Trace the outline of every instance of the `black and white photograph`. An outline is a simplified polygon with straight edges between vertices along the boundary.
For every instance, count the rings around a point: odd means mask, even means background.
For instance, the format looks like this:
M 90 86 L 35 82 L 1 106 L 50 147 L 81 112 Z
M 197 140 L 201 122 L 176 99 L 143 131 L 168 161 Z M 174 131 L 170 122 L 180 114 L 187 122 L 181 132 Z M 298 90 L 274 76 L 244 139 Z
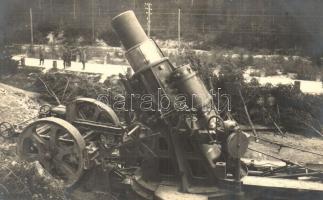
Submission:
M 0 200 L 323 200 L 323 1 L 317 0 L 0 0 Z

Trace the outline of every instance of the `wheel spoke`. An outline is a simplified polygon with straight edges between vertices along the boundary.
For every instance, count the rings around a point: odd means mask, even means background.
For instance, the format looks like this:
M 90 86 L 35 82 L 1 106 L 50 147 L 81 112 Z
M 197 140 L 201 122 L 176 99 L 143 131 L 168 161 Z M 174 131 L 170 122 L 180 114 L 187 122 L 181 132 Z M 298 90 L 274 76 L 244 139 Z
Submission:
M 99 116 L 102 111 L 101 112 L 100 108 L 96 108 L 91 120 L 96 122 L 97 121 Z
M 80 111 L 79 109 L 78 114 L 81 119 L 86 119 L 86 116 L 81 109 Z
M 62 160 L 64 156 L 69 155 L 73 155 L 74 153 L 74 145 L 70 146 L 61 146 L 58 148 L 58 152 L 56 156 L 58 160 Z
M 50 129 L 50 140 L 49 138 L 50 150 L 52 151 L 56 150 L 57 146 L 58 135 L 57 133 L 59 129 L 57 128 L 59 127 L 53 126 Z
M 59 138 L 61 139 L 70 139 L 70 135 L 68 133 L 64 134 L 64 135 Z
M 35 133 L 31 135 L 31 137 L 33 141 L 33 143 L 34 141 L 37 147 L 45 149 L 46 143 L 46 141 L 40 136 L 36 133 Z
M 45 135 L 49 136 L 48 133 L 49 132 L 51 127 L 50 125 L 42 124 L 42 126 L 34 127 L 33 134 L 38 134 L 40 136 L 47 136 Z
M 65 175 L 66 175 L 66 176 L 68 180 L 72 180 L 76 178 L 77 176 L 75 170 L 67 163 L 63 161 L 61 161 L 57 163 L 57 166 L 61 172 Z

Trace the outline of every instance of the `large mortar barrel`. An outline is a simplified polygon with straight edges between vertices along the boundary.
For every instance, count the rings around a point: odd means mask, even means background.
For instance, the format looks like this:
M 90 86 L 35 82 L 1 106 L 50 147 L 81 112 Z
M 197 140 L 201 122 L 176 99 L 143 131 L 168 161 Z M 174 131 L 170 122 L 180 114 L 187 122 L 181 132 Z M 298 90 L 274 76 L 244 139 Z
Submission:
M 127 11 L 118 15 L 112 19 L 112 25 L 114 29 L 118 35 L 122 43 L 126 50 L 129 50 L 130 48 L 135 46 L 149 39 L 139 22 L 133 11 Z
M 126 50 L 126 56 L 128 61 L 132 67 L 135 72 L 155 66 L 162 62 L 165 59 L 162 53 L 153 40 L 149 39 L 139 22 L 135 15 L 133 11 L 126 11 L 114 17 L 112 21 L 112 25 L 115 31 L 119 37 L 123 45 Z

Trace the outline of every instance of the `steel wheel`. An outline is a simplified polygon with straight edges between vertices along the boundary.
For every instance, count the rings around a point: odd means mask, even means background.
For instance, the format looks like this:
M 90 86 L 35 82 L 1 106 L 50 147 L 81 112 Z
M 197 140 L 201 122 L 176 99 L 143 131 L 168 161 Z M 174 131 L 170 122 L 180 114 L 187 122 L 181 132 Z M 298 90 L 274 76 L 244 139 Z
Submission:
M 67 121 L 72 122 L 73 122 L 77 120 L 81 120 L 93 122 L 106 124 L 110 124 L 115 126 L 119 126 L 120 122 L 118 117 L 112 108 L 111 108 L 107 105 L 97 100 L 89 98 L 78 98 L 73 102 L 69 105 L 67 107 Z
M 85 142 L 77 129 L 72 125 L 66 121 L 58 118 L 48 117 L 36 121 L 27 126 L 19 136 L 18 140 L 17 149 L 18 155 L 22 158 L 28 161 L 39 161 L 44 168 L 55 178 L 63 180 L 67 187 L 71 186 L 79 180 L 83 173 L 85 162 L 84 155 L 85 157 Z

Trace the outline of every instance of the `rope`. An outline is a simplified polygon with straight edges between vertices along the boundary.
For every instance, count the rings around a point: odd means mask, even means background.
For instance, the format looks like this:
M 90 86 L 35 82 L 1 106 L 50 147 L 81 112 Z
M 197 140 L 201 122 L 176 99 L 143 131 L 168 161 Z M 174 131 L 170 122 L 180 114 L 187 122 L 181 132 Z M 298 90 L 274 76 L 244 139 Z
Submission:
M 302 165 L 290 160 L 281 158 L 276 156 L 274 156 L 270 154 L 265 153 L 261 151 L 256 150 L 252 148 L 248 147 L 249 150 L 259 153 L 264 155 L 275 159 L 280 160 L 287 163 L 288 164 L 296 165 L 297 166 L 303 168 L 308 169 L 315 172 L 319 172 L 322 173 L 322 171 L 316 169 L 312 169 L 308 167 Z

